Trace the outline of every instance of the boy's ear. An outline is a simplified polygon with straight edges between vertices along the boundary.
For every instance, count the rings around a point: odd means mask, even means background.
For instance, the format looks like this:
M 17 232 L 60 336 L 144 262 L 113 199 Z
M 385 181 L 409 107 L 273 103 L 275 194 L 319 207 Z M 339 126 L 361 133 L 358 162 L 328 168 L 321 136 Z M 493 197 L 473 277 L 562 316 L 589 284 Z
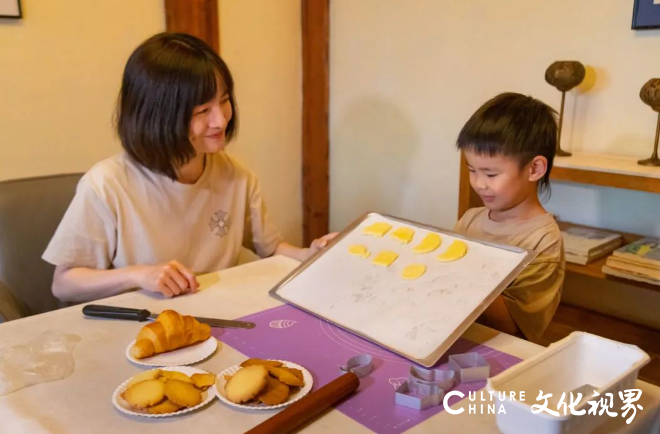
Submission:
M 534 182 L 538 181 L 543 178 L 547 171 L 548 167 L 548 162 L 546 157 L 538 155 L 532 160 L 529 165 L 529 181 Z

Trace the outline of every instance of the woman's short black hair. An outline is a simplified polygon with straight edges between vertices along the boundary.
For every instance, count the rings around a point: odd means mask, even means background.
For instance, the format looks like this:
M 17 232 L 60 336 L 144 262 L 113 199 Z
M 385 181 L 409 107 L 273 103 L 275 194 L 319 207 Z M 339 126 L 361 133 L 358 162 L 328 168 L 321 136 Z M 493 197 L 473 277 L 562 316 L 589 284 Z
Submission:
M 189 128 L 194 107 L 210 101 L 218 91 L 226 91 L 234 113 L 225 130 L 227 142 L 237 133 L 238 117 L 233 78 L 225 62 L 203 41 L 191 35 L 167 32 L 154 35 L 141 44 L 131 55 L 125 67 L 116 113 L 116 127 L 123 147 L 132 159 L 154 172 L 176 179 L 176 169 L 196 155 L 189 138 Z M 217 89 L 216 75 L 221 77 L 221 83 L 226 89 Z
M 544 103 L 531 97 L 516 93 L 503 93 L 488 101 L 479 108 L 466 123 L 459 134 L 457 142 L 457 148 L 491 156 L 500 155 L 516 158 L 522 167 L 529 163 L 535 157 L 540 155 L 546 157 L 548 164 L 547 172 L 539 182 L 539 189 L 546 192 L 549 187 L 549 179 L 557 146 L 558 130 L 556 119 L 556 111 Z

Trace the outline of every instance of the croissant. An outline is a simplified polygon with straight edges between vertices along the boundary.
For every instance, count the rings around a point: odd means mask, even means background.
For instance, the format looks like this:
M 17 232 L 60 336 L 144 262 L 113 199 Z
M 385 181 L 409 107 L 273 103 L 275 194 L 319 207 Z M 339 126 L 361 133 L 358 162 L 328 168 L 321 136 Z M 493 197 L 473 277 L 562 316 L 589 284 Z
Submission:
M 146 325 L 141 329 L 131 350 L 131 354 L 135 359 L 140 359 L 165 352 L 171 351 L 203 341 L 209 338 L 211 330 L 209 325 L 199 323 L 196 319 L 191 316 L 183 316 L 176 312 L 171 310 L 165 310 L 159 314 L 155 321 Z

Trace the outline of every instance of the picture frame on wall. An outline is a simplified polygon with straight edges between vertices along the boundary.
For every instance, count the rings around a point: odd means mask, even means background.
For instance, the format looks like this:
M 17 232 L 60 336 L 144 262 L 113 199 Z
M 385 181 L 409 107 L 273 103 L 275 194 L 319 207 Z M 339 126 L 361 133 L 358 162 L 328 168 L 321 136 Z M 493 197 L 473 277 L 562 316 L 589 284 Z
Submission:
M 632 27 L 633 30 L 649 29 L 660 29 L 660 0 L 634 0 L 633 12 Z
M 22 13 L 20 0 L 0 0 L 0 18 L 18 19 L 22 18 Z

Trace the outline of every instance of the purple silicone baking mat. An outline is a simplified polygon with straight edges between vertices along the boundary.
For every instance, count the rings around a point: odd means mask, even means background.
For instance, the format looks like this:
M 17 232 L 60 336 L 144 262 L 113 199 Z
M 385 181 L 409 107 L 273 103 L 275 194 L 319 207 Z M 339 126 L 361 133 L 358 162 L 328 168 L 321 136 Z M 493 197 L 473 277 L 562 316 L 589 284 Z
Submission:
M 442 411 L 444 406 L 438 406 L 419 411 L 395 404 L 395 389 L 407 379 L 412 362 L 342 329 L 289 305 L 284 305 L 246 316 L 238 319 L 257 323 L 256 329 L 212 329 L 213 336 L 249 357 L 288 360 L 306 367 L 314 376 L 314 391 L 344 373 L 339 369 L 350 357 L 363 353 L 370 354 L 374 360 L 374 370 L 367 376 L 362 378 L 359 391 L 337 406 L 338 410 L 376 433 L 389 434 L 401 433 Z M 485 346 L 459 338 L 435 366 L 446 365 L 448 355 L 472 351 L 480 353 L 490 364 L 492 377 L 522 360 Z M 455 385 L 452 390 L 460 390 L 467 396 L 468 392 L 483 389 L 485 381 L 475 383 Z M 461 398 L 454 396 L 448 400 L 451 405 L 458 402 Z

